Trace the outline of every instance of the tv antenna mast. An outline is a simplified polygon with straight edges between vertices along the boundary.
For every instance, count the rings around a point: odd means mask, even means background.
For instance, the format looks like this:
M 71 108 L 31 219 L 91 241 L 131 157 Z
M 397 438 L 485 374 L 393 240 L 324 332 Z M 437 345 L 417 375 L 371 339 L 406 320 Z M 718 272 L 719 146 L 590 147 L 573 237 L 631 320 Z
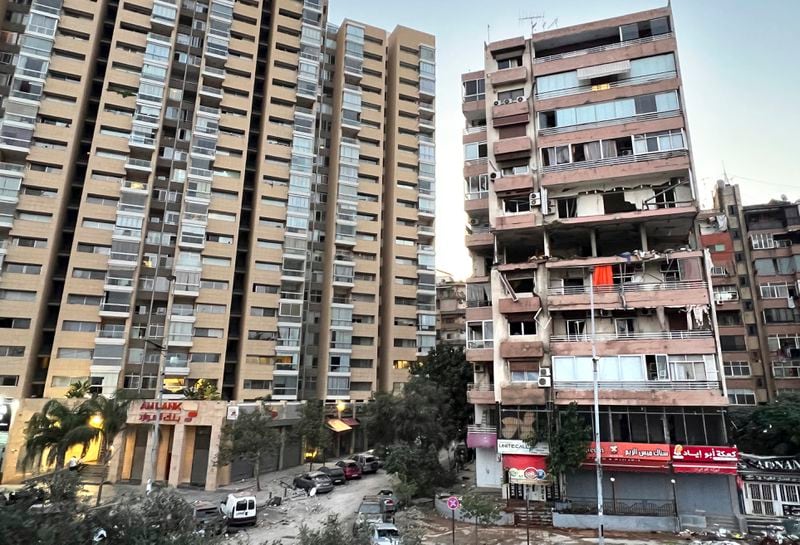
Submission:
M 558 18 L 548 20 L 543 13 L 536 15 L 520 16 L 518 19 L 520 24 L 530 24 L 530 31 L 531 35 L 538 30 L 541 31 L 548 30 L 558 26 Z

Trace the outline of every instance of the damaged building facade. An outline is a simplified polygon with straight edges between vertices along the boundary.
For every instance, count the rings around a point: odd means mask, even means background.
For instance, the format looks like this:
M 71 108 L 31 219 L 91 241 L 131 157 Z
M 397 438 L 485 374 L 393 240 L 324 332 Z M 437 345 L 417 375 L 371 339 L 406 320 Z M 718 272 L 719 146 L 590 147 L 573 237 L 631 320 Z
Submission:
M 555 525 L 592 525 L 591 517 L 576 516 L 596 506 L 594 443 L 589 447 L 585 467 L 564 476 L 561 487 L 553 486 L 560 476 L 547 474 L 546 460 L 551 427 L 570 403 L 577 402 L 579 415 L 592 423 L 594 337 L 599 373 L 600 432 L 607 525 L 674 529 L 675 522 L 698 525 L 737 524 L 736 449 L 728 446 L 723 413 L 728 403 L 710 280 L 711 260 L 698 243 L 695 228 L 698 207 L 675 38 L 669 7 L 491 43 L 485 47 L 484 69 L 462 75 L 467 226 L 466 243 L 473 259 L 473 273 L 467 281 L 467 357 L 474 365 L 474 381 L 467 395 L 475 408 L 475 425 L 469 429 L 468 445 L 476 449 L 477 485 L 498 488 L 511 506 L 527 499 L 540 508 L 555 500 Z

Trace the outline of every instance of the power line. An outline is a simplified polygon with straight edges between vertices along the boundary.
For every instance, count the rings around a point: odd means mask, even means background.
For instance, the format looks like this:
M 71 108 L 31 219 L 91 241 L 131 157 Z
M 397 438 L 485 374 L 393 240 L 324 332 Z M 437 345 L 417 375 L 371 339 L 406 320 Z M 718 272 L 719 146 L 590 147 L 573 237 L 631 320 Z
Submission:
M 745 176 L 737 175 L 731 175 L 729 179 L 741 179 L 758 183 L 763 183 L 768 185 L 791 188 L 796 190 L 800 188 L 797 184 L 786 184 L 751 178 Z

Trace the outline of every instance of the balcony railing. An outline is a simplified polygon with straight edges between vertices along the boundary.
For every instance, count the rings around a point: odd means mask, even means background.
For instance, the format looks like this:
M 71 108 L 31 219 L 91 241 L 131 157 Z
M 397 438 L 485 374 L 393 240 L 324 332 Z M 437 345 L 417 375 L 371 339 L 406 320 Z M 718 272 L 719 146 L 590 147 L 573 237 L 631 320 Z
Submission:
M 582 85 L 575 87 L 544 92 L 540 93 L 537 90 L 536 99 L 540 100 L 572 95 L 597 90 L 604 90 L 642 84 L 646 83 L 675 78 L 677 77 L 677 72 L 673 70 L 663 72 L 639 76 L 623 79 L 618 81 L 594 86 L 592 85 Z
M 494 391 L 494 385 L 490 383 L 469 383 L 467 386 L 468 391 Z M 479 427 L 484 428 L 480 426 L 469 426 L 470 431 L 474 431 L 471 428 L 475 427 Z M 496 430 L 492 426 L 491 431 L 493 432 Z
M 672 32 L 663 34 L 630 40 L 594 47 L 573 51 L 533 58 L 533 63 L 537 64 L 561 59 L 574 57 L 622 48 L 627 46 L 652 42 L 674 37 Z
M 692 289 L 705 289 L 707 286 L 706 282 L 700 281 L 678 281 L 676 282 L 646 283 L 629 283 L 613 285 L 606 285 L 594 286 L 594 293 L 642 292 L 649 291 L 683 290 Z M 577 295 L 590 293 L 590 288 L 587 284 L 583 286 L 573 286 L 551 287 L 548 294 L 557 296 L 562 295 Z
M 486 340 L 467 340 L 467 349 L 478 349 L 493 348 L 493 339 Z
M 708 330 L 686 330 L 684 331 L 667 331 L 645 332 L 623 333 L 599 333 L 595 335 L 595 340 L 600 341 L 627 340 L 682 340 L 704 338 L 712 338 L 712 331 Z M 591 334 L 568 334 L 566 335 L 553 335 L 549 338 L 551 342 L 587 342 L 591 341 Z
M 679 116 L 683 112 L 679 109 L 662 112 L 654 112 L 631 116 L 565 126 L 539 129 L 538 134 L 541 136 L 566 133 L 585 130 L 591 128 L 598 128 L 623 124 L 634 122 L 642 122 Z
M 609 381 L 604 381 L 600 380 L 599 387 L 603 389 L 638 390 L 716 390 L 720 389 L 720 383 L 716 381 Z M 556 388 L 573 389 L 593 389 L 593 381 L 557 381 L 553 384 Z
M 673 500 L 642 500 L 636 501 L 611 499 L 603 502 L 603 514 L 671 517 L 675 515 Z M 561 513 L 584 514 L 597 514 L 597 499 L 575 497 L 563 502 L 557 511 Z
M 542 173 L 548 173 L 561 172 L 581 169 L 586 168 L 593 168 L 647 161 L 660 160 L 686 156 L 688 152 L 686 149 L 673 150 L 648 153 L 624 155 L 615 157 L 611 157 L 592 161 L 583 161 L 542 167 Z

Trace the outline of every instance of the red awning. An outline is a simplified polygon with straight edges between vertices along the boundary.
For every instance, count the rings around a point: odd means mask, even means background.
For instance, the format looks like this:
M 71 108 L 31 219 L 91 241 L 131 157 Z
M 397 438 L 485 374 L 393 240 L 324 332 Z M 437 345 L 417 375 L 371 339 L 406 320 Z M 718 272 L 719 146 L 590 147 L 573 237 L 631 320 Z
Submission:
M 360 424 L 359 420 L 355 418 L 341 418 L 341 422 L 342 421 L 346 424 L 352 427 L 359 426 Z
M 674 461 L 672 465 L 675 473 L 713 474 L 737 475 L 737 463 L 702 463 L 680 462 Z

